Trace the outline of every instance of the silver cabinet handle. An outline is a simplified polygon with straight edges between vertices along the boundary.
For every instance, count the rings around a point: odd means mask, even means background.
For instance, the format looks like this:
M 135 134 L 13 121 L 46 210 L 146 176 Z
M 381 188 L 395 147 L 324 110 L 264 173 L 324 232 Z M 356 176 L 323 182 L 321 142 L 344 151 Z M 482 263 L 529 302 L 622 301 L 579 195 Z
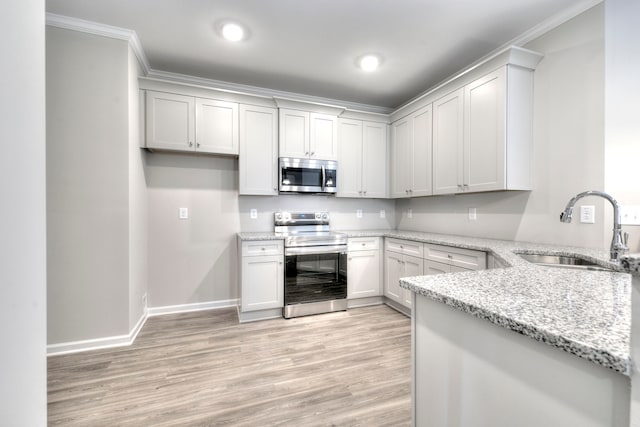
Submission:
M 367 191 L 366 190 L 362 193 L 365 195 L 366 195 Z
M 311 152 L 310 155 L 313 156 L 314 156 L 315 152 Z
M 193 146 L 193 142 L 191 141 L 189 141 L 189 147 Z
M 309 154 L 309 152 L 305 152 L 305 156 L 308 156 Z
M 198 143 L 196 145 L 197 147 L 201 147 L 199 146 L 202 144 Z

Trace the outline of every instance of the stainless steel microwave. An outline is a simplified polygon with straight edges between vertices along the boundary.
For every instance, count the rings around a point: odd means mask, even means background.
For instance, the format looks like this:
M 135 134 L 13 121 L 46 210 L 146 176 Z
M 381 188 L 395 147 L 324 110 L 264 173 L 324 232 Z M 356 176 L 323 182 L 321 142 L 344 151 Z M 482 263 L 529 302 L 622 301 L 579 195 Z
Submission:
M 323 160 L 292 158 L 279 158 L 279 193 L 337 193 L 337 162 L 330 160 Z

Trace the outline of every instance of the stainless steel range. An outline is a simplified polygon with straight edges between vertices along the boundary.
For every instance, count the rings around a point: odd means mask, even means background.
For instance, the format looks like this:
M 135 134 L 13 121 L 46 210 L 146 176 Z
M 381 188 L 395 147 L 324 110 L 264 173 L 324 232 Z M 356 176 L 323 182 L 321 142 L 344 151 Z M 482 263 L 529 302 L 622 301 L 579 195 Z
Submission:
M 275 217 L 275 232 L 284 235 L 285 257 L 285 276 L 283 317 L 288 318 L 335 311 L 347 310 L 347 235 L 330 231 L 329 216 L 328 212 L 312 212 L 302 213 L 276 212 Z

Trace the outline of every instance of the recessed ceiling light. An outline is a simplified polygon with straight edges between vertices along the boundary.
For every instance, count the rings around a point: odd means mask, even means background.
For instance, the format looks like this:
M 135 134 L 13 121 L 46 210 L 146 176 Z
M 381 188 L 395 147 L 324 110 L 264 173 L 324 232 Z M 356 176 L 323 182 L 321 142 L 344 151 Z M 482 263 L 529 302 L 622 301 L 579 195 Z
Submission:
M 380 59 L 378 56 L 374 55 L 365 55 L 360 59 L 359 64 L 361 69 L 368 72 L 375 71 L 378 67 L 380 63 Z
M 221 31 L 222 35 L 226 40 L 234 42 L 240 41 L 244 38 L 245 34 L 244 28 L 238 24 L 234 23 L 227 23 L 222 26 Z

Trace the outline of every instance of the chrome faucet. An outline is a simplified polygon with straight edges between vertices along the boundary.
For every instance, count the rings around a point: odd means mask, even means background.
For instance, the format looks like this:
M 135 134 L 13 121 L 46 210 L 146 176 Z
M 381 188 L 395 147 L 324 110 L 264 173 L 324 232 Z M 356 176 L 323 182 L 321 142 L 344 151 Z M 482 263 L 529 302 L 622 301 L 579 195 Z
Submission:
M 598 191 L 588 191 L 577 194 L 567 204 L 564 210 L 560 215 L 560 221 L 566 223 L 570 223 L 572 219 L 573 208 L 578 199 L 588 196 L 598 196 L 606 199 L 612 204 L 613 208 L 614 222 L 612 240 L 610 248 L 610 261 L 616 263 L 620 263 L 620 256 L 628 250 L 628 248 L 626 244 L 628 239 L 628 233 L 625 233 L 623 242 L 623 238 L 621 224 L 620 205 L 612 196 L 606 193 Z

